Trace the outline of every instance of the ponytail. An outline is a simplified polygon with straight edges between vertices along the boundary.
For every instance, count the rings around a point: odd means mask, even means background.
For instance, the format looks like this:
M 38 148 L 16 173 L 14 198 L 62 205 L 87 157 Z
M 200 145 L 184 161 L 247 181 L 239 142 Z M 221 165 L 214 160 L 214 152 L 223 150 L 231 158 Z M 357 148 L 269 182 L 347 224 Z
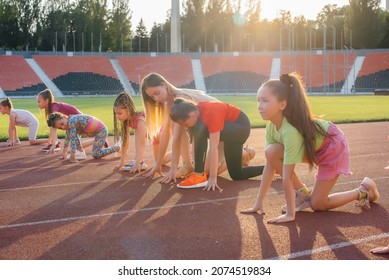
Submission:
M 61 113 L 51 113 L 48 117 L 47 121 L 47 125 L 50 127 L 56 128 L 55 127 L 55 125 L 56 121 L 66 118 L 64 117 L 66 116 Z
M 307 96 L 301 77 L 296 73 L 289 74 L 282 74 L 278 80 L 270 80 L 262 86 L 267 86 L 273 89 L 273 93 L 277 96 L 278 101 L 287 100 L 287 105 L 283 113 L 288 122 L 298 130 L 303 137 L 305 149 L 305 154 L 311 169 L 316 164 L 315 153 L 315 146 L 316 138 L 320 135 L 325 136 L 326 133 L 324 129 L 314 117 L 311 111 Z
M 174 101 L 173 105 L 171 109 L 170 116 L 171 120 L 175 122 L 182 121 L 184 121 L 188 119 L 190 113 L 198 110 L 197 105 L 193 102 L 189 100 L 187 100 L 183 98 L 177 97 Z
M 9 109 L 13 109 L 13 105 L 11 99 L 7 97 L 8 98 L 6 98 L 0 102 L 1 106 L 11 108 Z
M 50 89 L 46 89 L 42 91 L 36 96 L 41 96 L 44 100 L 48 100 L 48 105 L 46 109 L 45 107 L 45 116 L 47 121 L 48 117 L 52 112 L 52 105 L 54 102 L 54 96 Z

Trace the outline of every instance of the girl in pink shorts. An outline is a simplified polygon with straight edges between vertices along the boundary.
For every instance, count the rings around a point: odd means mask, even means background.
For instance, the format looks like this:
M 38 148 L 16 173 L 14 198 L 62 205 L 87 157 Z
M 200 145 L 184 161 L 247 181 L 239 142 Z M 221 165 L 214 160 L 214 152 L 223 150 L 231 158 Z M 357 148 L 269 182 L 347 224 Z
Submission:
M 240 212 L 244 213 L 252 213 L 257 212 L 264 213 L 263 201 L 272 181 L 275 172 L 281 175 L 287 204 L 282 207 L 283 214 L 268 221 L 270 223 L 281 223 L 295 220 L 295 213 L 305 208 L 311 207 L 314 211 L 325 211 L 339 207 L 355 200 L 359 200 L 361 206 L 367 202 L 378 200 L 379 196 L 376 184 L 370 178 L 365 177 L 358 188 L 343 192 L 330 194 L 340 174 L 351 174 L 349 167 L 349 149 L 345 135 L 337 126 L 330 122 L 314 118 L 308 102 L 301 78 L 296 73 L 284 74 L 278 79 L 270 80 L 264 83 L 260 88 L 257 95 L 259 113 L 264 120 L 269 120 L 266 129 L 266 144 L 265 155 L 267 161 L 263 173 L 257 200 L 253 207 Z M 294 169 L 297 163 L 308 163 L 311 169 L 317 165 L 318 171 L 314 188 L 310 190 L 300 180 Z

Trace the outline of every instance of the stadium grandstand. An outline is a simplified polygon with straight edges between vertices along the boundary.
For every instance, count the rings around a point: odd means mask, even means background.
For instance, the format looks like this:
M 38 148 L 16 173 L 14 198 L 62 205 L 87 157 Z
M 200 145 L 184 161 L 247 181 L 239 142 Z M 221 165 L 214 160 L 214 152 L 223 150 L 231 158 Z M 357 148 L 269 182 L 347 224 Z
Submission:
M 195 88 L 202 90 L 210 94 L 255 94 L 261 83 L 267 79 L 277 77 L 282 73 L 291 72 L 297 72 L 304 78 L 308 94 L 371 94 L 377 89 L 389 89 L 389 50 L 342 50 L 340 51 L 310 51 L 300 52 L 296 51 L 245 53 L 195 53 L 161 54 L 154 53 L 130 54 L 100 53 L 96 55 L 86 55 L 82 53 L 40 53 L 14 52 L 8 51 L 0 56 L 0 95 L 14 97 L 33 96 L 45 88 L 50 88 L 58 96 L 97 95 L 114 95 L 123 90 L 133 94 L 139 94 L 139 85 L 144 76 L 151 72 L 156 72 L 161 74 L 178 87 Z

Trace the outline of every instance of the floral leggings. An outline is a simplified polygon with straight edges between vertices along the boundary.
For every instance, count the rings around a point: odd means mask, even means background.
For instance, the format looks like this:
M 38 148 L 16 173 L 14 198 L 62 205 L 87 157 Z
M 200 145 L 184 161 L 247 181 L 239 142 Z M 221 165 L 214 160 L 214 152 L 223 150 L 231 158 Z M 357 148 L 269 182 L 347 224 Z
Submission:
M 113 147 L 103 148 L 108 134 L 107 129 L 104 125 L 97 130 L 95 137 L 91 154 L 93 158 L 98 159 L 113 153 L 115 152 L 115 147 Z

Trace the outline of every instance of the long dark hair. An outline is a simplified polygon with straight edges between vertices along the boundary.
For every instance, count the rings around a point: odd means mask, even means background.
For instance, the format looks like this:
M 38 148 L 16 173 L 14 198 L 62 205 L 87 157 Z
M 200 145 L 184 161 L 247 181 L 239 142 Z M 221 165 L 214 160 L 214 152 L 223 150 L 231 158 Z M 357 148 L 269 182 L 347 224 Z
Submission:
M 58 112 L 56 113 L 52 113 L 48 116 L 47 123 L 48 126 L 51 127 L 55 128 L 55 125 L 56 121 L 66 118 L 67 117 L 63 114 Z
M 278 101 L 287 100 L 287 105 L 283 113 L 288 122 L 298 130 L 301 134 L 303 136 L 305 149 L 306 158 L 311 168 L 316 164 L 315 153 L 315 145 L 316 139 L 319 135 L 323 136 L 327 135 L 324 129 L 313 115 L 311 111 L 307 96 L 301 77 L 296 73 L 289 74 L 284 74 L 278 79 L 273 79 L 266 82 L 261 87 L 267 87 L 272 89 L 272 93 L 276 96 Z
M 198 110 L 197 105 L 193 102 L 189 100 L 182 98 L 179 97 L 174 99 L 174 101 L 173 105 L 171 109 L 170 116 L 171 120 L 175 122 L 180 121 L 184 121 L 188 119 L 190 113 Z
M 54 96 L 50 89 L 46 89 L 38 93 L 37 97 L 40 96 L 45 100 L 48 100 L 48 106 L 49 107 L 45 108 L 45 116 L 47 121 L 48 117 L 52 112 L 52 105 L 54 102 Z
M 13 109 L 13 105 L 11 99 L 7 97 L 8 98 L 6 98 L 0 102 L 1 106 L 6 107 L 10 107 L 8 108 Z

